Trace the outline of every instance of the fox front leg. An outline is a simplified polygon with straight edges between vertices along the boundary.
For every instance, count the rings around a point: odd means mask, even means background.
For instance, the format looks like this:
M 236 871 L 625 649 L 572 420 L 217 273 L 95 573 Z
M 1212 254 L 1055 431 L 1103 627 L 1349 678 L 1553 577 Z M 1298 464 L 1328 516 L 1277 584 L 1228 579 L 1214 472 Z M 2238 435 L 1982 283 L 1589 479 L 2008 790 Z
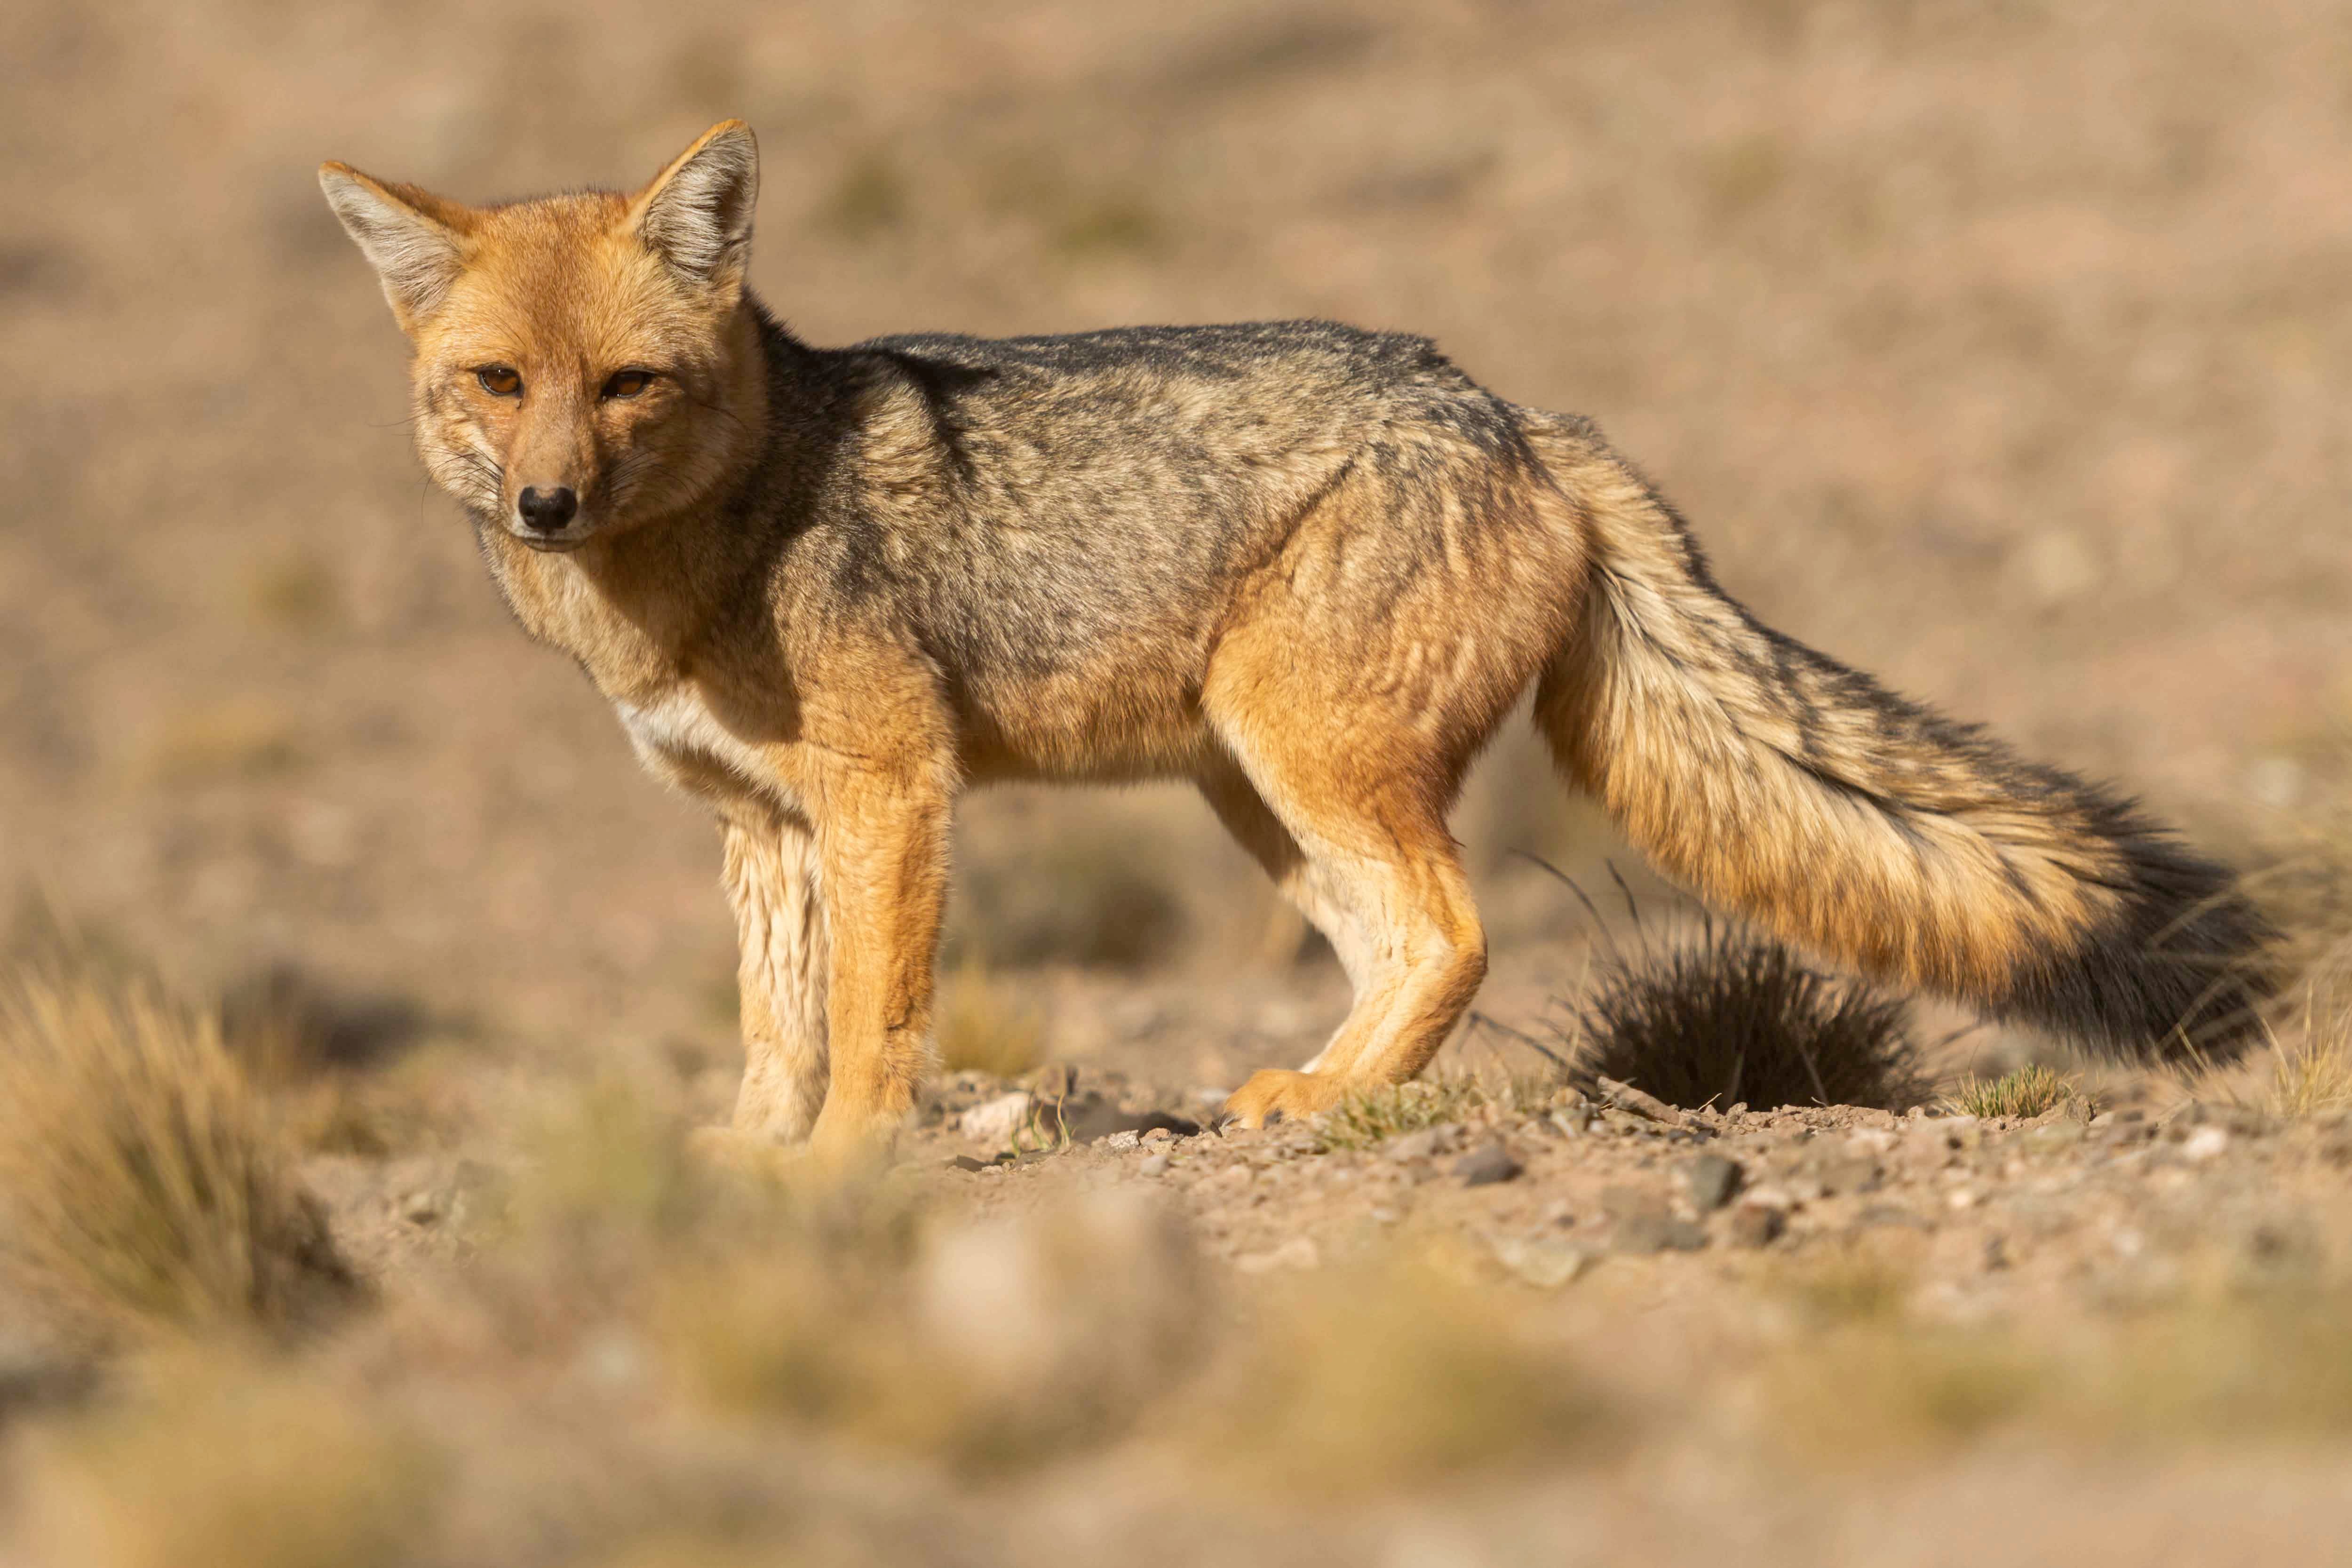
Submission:
M 946 792 L 909 774 L 845 769 L 827 782 L 817 836 L 829 941 L 829 979 L 825 1000 L 830 1065 L 828 1091 L 811 1136 L 811 1153 L 830 1163 L 854 1162 L 885 1150 L 909 1111 L 931 1056 L 930 1031 L 934 961 L 943 903 L 950 806 Z
M 768 1143 L 794 1144 L 808 1138 L 825 1100 L 828 1075 L 826 992 L 828 936 L 814 835 L 804 820 L 764 809 L 730 814 L 724 823 L 724 879 L 737 921 L 740 945 L 739 992 L 745 1068 L 731 1124 L 736 1133 Z

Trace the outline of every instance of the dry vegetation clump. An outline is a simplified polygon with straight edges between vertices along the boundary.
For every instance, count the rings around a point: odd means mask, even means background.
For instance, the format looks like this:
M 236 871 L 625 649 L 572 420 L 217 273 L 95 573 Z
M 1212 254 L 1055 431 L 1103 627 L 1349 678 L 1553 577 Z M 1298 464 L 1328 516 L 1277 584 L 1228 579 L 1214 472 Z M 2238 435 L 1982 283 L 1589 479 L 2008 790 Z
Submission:
M 2263 1282 L 2242 1273 L 2108 1324 L 2096 1336 L 2060 1339 L 2024 1321 L 1925 1321 L 1909 1310 L 1913 1280 L 1883 1258 L 1843 1253 L 1802 1261 L 1779 1282 L 1800 1328 L 1766 1364 L 1761 1411 L 1789 1457 L 1829 1469 L 1859 1468 L 1933 1457 L 2009 1431 L 2104 1447 L 2167 1447 L 2352 1434 L 2352 1308 L 2340 1286 L 2320 1287 L 2306 1278 Z
M 2020 1419 L 2048 1392 L 2045 1365 L 1997 1330 L 1926 1327 L 1910 1321 L 1870 1321 L 1836 1330 L 1811 1341 L 1772 1368 L 1767 1394 L 1779 1430 L 1800 1457 L 1830 1468 L 1867 1468 L 1949 1451 Z
M 1695 938 L 1654 943 L 1644 935 L 1636 952 L 1612 951 L 1568 1040 L 1576 1074 L 1617 1078 L 1676 1106 L 1824 1104 L 1902 1110 L 1921 1102 L 1928 1092 L 1902 1001 L 1812 968 L 1777 942 L 1709 917 Z
M 2274 1051 L 2269 1096 L 2271 1110 L 2284 1117 L 2303 1117 L 2352 1109 L 2352 785 L 2344 775 L 2352 770 L 2352 745 L 2338 743 L 2328 759 L 2336 775 L 2335 786 L 2302 820 L 2300 839 L 2273 854 L 2273 863 L 2249 879 L 2284 938 L 2279 952 L 2283 1004 L 2273 1020 Z
M 21 968 L 0 982 L 0 1203 L 6 1212 L 5 1247 L 29 1286 L 71 1302 L 92 1321 L 120 1326 L 292 1328 L 351 1296 L 357 1287 L 332 1244 L 320 1212 L 296 1181 L 289 1152 L 267 1106 L 225 1045 L 218 1018 L 175 1004 L 156 984 L 55 963 Z
M 1189 1242 L 1166 1214 L 1138 1194 L 1108 1191 L 1009 1220 L 975 1224 L 809 1224 L 806 1216 L 769 1232 L 769 1244 L 678 1268 L 660 1284 L 653 1338 L 697 1398 L 737 1415 L 786 1419 L 870 1448 L 930 1457 L 968 1474 L 1022 1468 L 1127 1433 L 1189 1369 L 1203 1343 L 1205 1283 Z
M 177 710 L 154 736 L 147 761 L 155 779 L 168 784 L 192 784 L 219 781 L 248 780 L 291 771 L 304 763 L 301 724 L 290 706 L 272 699 L 250 696 L 192 705 Z
M 1199 1405 L 1188 1429 L 1209 1466 L 1251 1486 L 1324 1496 L 1435 1484 L 1468 1472 L 1559 1459 L 1627 1436 L 1627 1418 L 1565 1361 L 1529 1343 L 1505 1300 L 1455 1281 L 1425 1264 L 1397 1262 L 1387 1267 L 1322 1274 L 1268 1303 L 1225 1371 L 1222 1396 Z
M 693 1156 L 684 1121 L 626 1084 L 604 1083 L 542 1131 L 466 1277 L 499 1327 L 505 1353 L 559 1360 L 617 1331 L 644 1347 L 689 1404 L 735 1420 L 772 1421 L 869 1449 L 926 1458 L 971 1474 L 1024 1468 L 1124 1433 L 1191 1364 L 1202 1346 L 1206 1287 L 1190 1241 L 1163 1209 L 1136 1191 L 1098 1192 L 1006 1220 L 977 1223 L 925 1212 L 903 1181 L 835 1188 L 717 1168 Z
M 2108 1441 L 2191 1443 L 2352 1434 L 2352 1304 L 2343 1291 L 2299 1284 L 2249 1289 L 2241 1282 L 2238 1289 L 2197 1298 L 2128 1324 L 2109 1353 L 2096 1363 L 2091 1387 L 2064 1412 L 2078 1429 Z
M 941 982 L 934 1021 L 934 1035 L 942 1072 L 977 1071 L 1000 1079 L 1017 1079 L 1034 1070 L 1044 1061 L 1045 1027 L 1044 1012 L 1024 995 L 1017 983 L 992 973 L 975 958 L 967 958 Z
M 2338 994 L 2325 1000 L 2311 998 L 2301 1030 L 2279 1042 L 2273 1060 L 2269 1109 L 2281 1117 L 2299 1119 L 2352 1110 L 2352 998 Z
M 1946 1452 L 2004 1431 L 2031 1432 L 2104 1447 L 2166 1447 L 2339 1436 L 2352 1431 L 2352 1328 L 2341 1293 L 2273 1290 L 2250 1295 L 2200 1296 L 2120 1321 L 2099 1339 L 2062 1346 L 2004 1325 L 1923 1324 L 1898 1312 L 1874 1314 L 1807 1337 L 1780 1354 L 1766 1375 L 1766 1404 L 1775 1431 L 1790 1438 L 1796 1457 L 1832 1468 L 1864 1468 Z
M 1985 1118 L 2032 1118 L 2083 1098 L 2078 1079 L 2041 1064 L 2028 1064 L 1994 1079 L 1982 1080 L 1970 1074 L 1955 1088 L 1946 1103 L 1953 1111 Z
M 1467 1119 L 1487 1102 L 1486 1091 L 1474 1077 L 1441 1075 L 1402 1084 L 1376 1086 L 1351 1095 L 1317 1120 L 1317 1131 L 1324 1149 L 1330 1151 L 1374 1150 L 1393 1137 Z
M 431 1503 L 443 1465 L 431 1445 L 358 1392 L 278 1364 L 218 1352 L 166 1368 L 154 1385 L 42 1433 L 31 1447 L 26 1530 L 36 1561 L 94 1568 L 182 1568 L 199 1563 L 262 1568 L 372 1568 L 415 1561 L 414 1549 L 432 1525 Z
M 1316 1132 L 1324 1152 L 1372 1150 L 1399 1136 L 1443 1125 L 1537 1111 L 1563 1090 L 1557 1080 L 1518 1077 L 1504 1078 L 1465 1073 L 1435 1075 L 1402 1084 L 1372 1086 L 1352 1094 L 1316 1120 Z

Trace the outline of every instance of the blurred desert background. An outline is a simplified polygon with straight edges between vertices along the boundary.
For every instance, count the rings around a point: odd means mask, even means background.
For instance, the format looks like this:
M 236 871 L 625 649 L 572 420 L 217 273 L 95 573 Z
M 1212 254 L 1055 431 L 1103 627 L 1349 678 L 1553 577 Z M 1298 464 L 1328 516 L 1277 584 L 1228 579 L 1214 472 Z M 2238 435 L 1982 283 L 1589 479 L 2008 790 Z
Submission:
M 1579 1163 L 1596 1122 L 1514 1088 L 1470 1097 L 1397 1165 L 1372 1134 L 1163 1154 L 1087 1146 L 837 1223 L 709 1195 L 672 1160 L 683 1127 L 723 1115 L 735 1067 L 733 947 L 709 822 L 641 773 L 608 710 L 570 663 L 524 641 L 408 445 L 403 341 L 313 178 L 326 157 L 471 201 L 642 180 L 716 118 L 749 119 L 763 149 L 753 287 L 810 341 L 1318 315 L 1426 334 L 1506 397 L 1591 415 L 1691 518 L 1726 586 L 1770 624 L 2063 765 L 2120 782 L 2208 846 L 2295 889 L 2300 952 L 2325 950 L 2352 905 L 2327 858 L 2344 817 L 2352 371 L 2352 12 L 2316 0 L 1330 4 L 319 5 L 16 2 L 0 14 L 0 887 L 25 952 L 68 925 L 84 967 L 226 1005 L 302 1059 L 247 1066 L 373 1305 L 308 1348 L 117 1359 L 150 1339 L 26 1304 L 7 1342 L 5 1500 L 37 1563 L 1020 1562 L 1111 1551 L 1147 1562 L 2214 1561 L 2270 1528 L 2317 1562 L 2343 1519 L 2352 1347 L 2337 1321 L 2352 1146 L 2252 1065 L 2222 1089 L 2094 1072 L 2034 1152 L 2001 1154 L 1990 1121 L 1921 1162 L 1906 1125 L 1809 1110 L 1750 1163 L 1749 1186 L 1827 1137 L 1927 1190 L 1928 1225 L 1864 1223 L 1831 1177 L 1778 1174 L 1793 1228 L 1745 1251 L 1701 1201 L 1702 1249 L 1601 1247 L 1639 1205 L 1601 1195 L 1680 1169 L 1655 1123 Z M 1303 1060 L 1344 1008 L 1344 985 L 1187 792 L 991 792 L 966 804 L 947 958 L 972 1071 L 945 1085 L 919 1147 L 945 1159 L 961 1112 L 1044 1068 L 1179 1114 L 1256 1066 Z M 1591 916 L 1520 852 L 1656 893 L 1603 822 L 1561 793 L 1515 725 L 1459 816 L 1496 948 L 1487 1032 L 1458 1066 L 1527 1074 L 1594 951 Z M 1061 1319 L 1019 1289 L 982 1315 L 1045 1314 L 1009 1362 L 1132 1416 L 990 1395 L 953 1334 L 887 1353 L 808 1324 L 885 1318 L 973 1260 L 976 1235 L 1078 1280 L 1055 1236 L 1092 1237 L 1137 1292 Z M 1368 1291 L 1313 1283 L 1336 1270 L 1408 1268 L 1326 1236 L 1299 1254 L 1273 1169 L 1321 1160 L 1428 1175 L 1432 1246 L 1481 1260 Z M 2090 1184 L 2075 1219 L 1999 1225 L 1954 1170 L 2021 1183 L 2048 1158 Z M 2049 1309 L 2073 1339 L 1885 1370 L 1906 1344 Z M 2304 1352 L 2216 1405 L 2126 1400 L 2261 1343 Z M 2172 1231 L 2102 1165 L 2141 1125 L 2143 1165 L 2210 1178 Z M 661 1346 L 726 1344 L 719 1386 L 801 1389 L 810 1363 L 856 1362 L 824 1396 L 704 1398 Z M 2037 1040 L 1980 1029 L 1929 1056 L 1935 1075 L 2068 1061 Z M 1897 1388 L 1862 1417 L 1786 1394 L 1796 1345 L 1836 1378 Z M 1486 1128 L 1517 1152 L 1507 1213 L 1448 1173 Z M 1585 1248 L 1545 1287 L 1488 1240 L 1538 1229 Z M 2054 1364 L 2108 1368 L 2048 1405 L 2001 1402 Z M 1206 1191 L 1140 1217 L 1103 1195 L 1181 1179 Z M 1323 1308 L 1385 1291 L 1397 1313 L 1327 1335 Z M 1572 1346 L 1619 1365 L 1524 1396 Z M 911 1375 L 952 1413 L 892 1415 Z M 1525 1361 L 1475 1352 L 1503 1312 Z M 2293 1295 L 2246 1305 L 2245 1268 Z

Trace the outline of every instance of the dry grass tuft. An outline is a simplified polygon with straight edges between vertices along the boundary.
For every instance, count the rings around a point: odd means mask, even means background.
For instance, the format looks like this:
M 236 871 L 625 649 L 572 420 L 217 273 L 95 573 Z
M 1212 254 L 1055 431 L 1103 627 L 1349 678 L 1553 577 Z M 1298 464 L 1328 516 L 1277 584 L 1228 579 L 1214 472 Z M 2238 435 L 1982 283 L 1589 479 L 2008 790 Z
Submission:
M 1572 1367 L 1527 1343 L 1513 1315 L 1492 1296 L 1445 1278 L 1428 1266 L 1397 1265 L 1373 1272 L 1321 1274 L 1268 1306 L 1227 1372 L 1222 1395 L 1203 1405 L 1191 1430 L 1211 1465 L 1253 1486 L 1325 1496 L 1425 1485 L 1456 1475 L 1570 1455 L 1624 1427 L 1608 1404 Z
M 358 1568 L 409 1563 L 428 1524 L 439 1465 L 422 1440 L 341 1389 L 232 1354 L 170 1369 L 152 1396 L 128 1399 L 50 1433 L 34 1447 L 27 1489 L 34 1560 L 91 1568 L 183 1568 L 191 1564 L 237 1564 L 244 1568 Z
M 2078 1079 L 2040 1064 L 2028 1064 L 1992 1080 L 1981 1080 L 1971 1075 L 1963 1079 L 1946 1101 L 1951 1110 L 1982 1118 L 2032 1118 L 2083 1097 Z
M 290 771 L 304 761 L 299 721 L 289 708 L 273 700 L 250 697 L 226 700 L 178 711 L 165 723 L 153 741 L 149 762 L 158 780 L 173 783 L 194 783 L 215 779 L 254 778 Z
M 2097 1338 L 2060 1343 L 2022 1325 L 1964 1327 L 1923 1323 L 1880 1301 L 1860 1313 L 1808 1318 L 1812 1328 L 1778 1352 L 1765 1371 L 1763 1412 L 1790 1456 L 1827 1468 L 1848 1469 L 1931 1458 L 2007 1431 L 2035 1433 L 2101 1447 L 2153 1448 L 2338 1436 L 2352 1431 L 2352 1326 L 2340 1291 L 2242 1290 L 2198 1295 L 2113 1324 Z
M 1045 1058 L 1045 1020 L 1041 1009 L 1024 996 L 1019 984 L 991 973 L 977 959 L 968 958 L 940 985 L 934 1026 L 941 1068 L 946 1072 L 976 1071 L 1003 1079 L 1021 1078 L 1042 1065 Z
M 2315 1017 L 2298 1037 L 2279 1046 L 2273 1063 L 2270 1100 L 2273 1113 L 2284 1118 L 2305 1118 L 2352 1109 L 2352 1007 L 2338 1005 L 2323 1017 Z
M 1913 1284 L 1908 1274 L 1885 1258 L 1864 1250 L 1809 1259 L 1781 1281 L 1783 1289 L 1806 1323 L 1822 1327 L 1887 1321 L 1901 1313 Z
M 1873 1321 L 1827 1332 L 1778 1362 L 1768 1374 L 1766 1393 L 1774 1425 L 1798 1456 L 1831 1468 L 1867 1468 L 1948 1451 L 2023 1418 L 2049 1391 L 2044 1368 L 2035 1358 L 1996 1331 L 1929 1328 L 1916 1323 Z
M 623 1084 L 600 1084 L 545 1130 L 466 1278 L 494 1326 L 498 1355 L 562 1361 L 617 1334 L 646 1348 L 648 1362 L 689 1406 L 977 1476 L 1024 1469 L 1126 1434 L 1190 1368 L 1209 1322 L 1205 1278 L 1188 1238 L 1166 1209 L 1136 1189 L 1110 1189 L 986 1223 L 923 1212 L 907 1184 L 810 1184 L 744 1176 L 692 1158 L 682 1121 Z
M 2352 1431 L 2352 1310 L 2341 1291 L 2290 1289 L 2236 1292 L 2195 1300 L 2130 1324 L 2111 1354 L 2091 1369 L 2087 1384 L 2064 1413 L 2073 1426 L 2088 1434 L 2123 1441 L 2207 1442 L 2292 1435 L 2340 1436 Z
M 1203 1282 L 1189 1243 L 1166 1213 L 1134 1193 L 1101 1192 L 1046 1212 L 983 1224 L 912 1226 L 899 1210 L 848 1225 L 803 1214 L 768 1231 L 763 1247 L 742 1248 L 676 1271 L 660 1288 L 654 1338 L 700 1398 L 732 1412 L 788 1419 L 882 1450 L 931 1456 L 970 1474 L 1016 1469 L 1121 1434 L 1141 1416 L 1160 1387 L 1184 1371 L 1200 1343 Z
M 253 568 L 247 584 L 247 598 L 254 617 L 266 625 L 289 632 L 315 633 L 332 629 L 342 617 L 342 595 L 335 574 L 324 562 L 305 552 L 278 556 Z
M 1609 955 L 1570 1039 L 1577 1071 L 1622 1079 L 1675 1106 L 1827 1104 L 1901 1110 L 1921 1102 L 1927 1090 L 1902 1001 L 1881 995 L 1861 984 L 1831 977 L 1809 966 L 1780 943 L 1709 918 L 1696 938 Z
M 218 1020 L 173 1004 L 151 982 L 110 980 L 60 964 L 19 970 L 0 989 L 0 1199 L 7 1215 L 6 1246 L 29 1281 L 110 1326 L 290 1328 L 352 1295 L 355 1283 L 335 1251 L 320 1211 L 296 1184 L 289 1155 L 261 1100 L 224 1044 Z
M 1393 1137 L 1468 1119 L 1491 1101 L 1487 1090 L 1474 1076 L 1442 1076 L 1400 1084 L 1373 1087 L 1352 1094 L 1318 1120 L 1317 1131 L 1324 1149 L 1331 1151 L 1362 1151 L 1377 1148 Z
M 1556 1079 L 1463 1073 L 1434 1075 L 1403 1084 L 1371 1086 L 1354 1093 L 1316 1120 L 1316 1130 L 1324 1152 L 1371 1150 L 1400 1135 L 1446 1124 L 1538 1113 L 1549 1106 L 1565 1090 Z
M 2278 1044 L 2268 1100 L 2274 1113 L 2298 1118 L 2352 1107 L 2352 790 L 2344 781 L 2352 774 L 2352 742 L 2340 739 L 2322 750 L 2335 786 L 2303 817 L 2301 839 L 2276 853 L 2273 865 L 2250 881 L 2284 937 L 2280 952 L 2284 996 L 2299 999 L 2301 1016 L 2276 1019 Z

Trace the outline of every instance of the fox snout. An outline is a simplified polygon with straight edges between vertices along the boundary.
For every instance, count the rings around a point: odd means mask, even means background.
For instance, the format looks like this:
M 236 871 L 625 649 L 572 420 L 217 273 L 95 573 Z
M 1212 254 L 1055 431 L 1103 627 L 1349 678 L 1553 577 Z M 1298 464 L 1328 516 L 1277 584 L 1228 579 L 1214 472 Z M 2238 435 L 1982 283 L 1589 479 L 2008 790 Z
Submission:
M 583 543 L 609 520 L 594 500 L 596 488 L 593 472 L 581 473 L 576 466 L 532 465 L 519 474 L 509 468 L 505 491 L 502 523 L 507 534 L 534 550 L 567 551 Z
M 611 499 L 603 481 L 605 465 L 589 406 L 554 374 L 541 374 L 507 416 L 502 494 L 504 528 L 509 535 L 535 549 L 570 549 L 611 521 Z
M 577 492 L 568 485 L 545 489 L 525 486 L 518 499 L 516 510 L 525 528 L 540 533 L 552 534 L 564 530 L 577 514 L 579 508 Z

